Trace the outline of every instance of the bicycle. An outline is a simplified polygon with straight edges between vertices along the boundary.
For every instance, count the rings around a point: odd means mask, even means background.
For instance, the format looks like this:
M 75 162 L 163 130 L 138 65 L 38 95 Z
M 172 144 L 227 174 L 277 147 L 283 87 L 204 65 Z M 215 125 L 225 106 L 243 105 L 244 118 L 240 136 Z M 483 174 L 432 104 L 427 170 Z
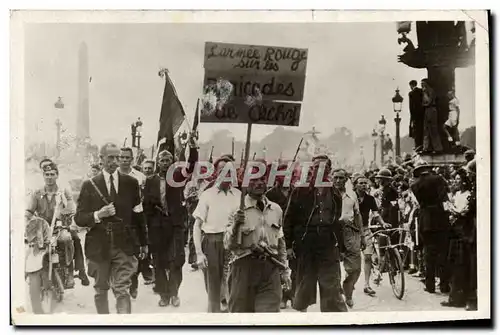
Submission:
M 375 278 L 375 282 L 379 287 L 382 280 L 382 273 L 387 271 L 393 292 L 400 301 L 403 297 L 405 292 L 405 283 L 403 262 L 399 251 L 400 243 L 394 245 L 391 244 L 390 235 L 396 232 L 401 232 L 403 228 L 391 228 L 387 229 L 380 229 L 370 234 L 367 238 L 372 239 L 374 248 L 374 255 L 372 255 L 372 274 Z M 381 247 L 379 241 L 380 237 L 386 240 L 387 245 Z M 368 227 L 368 228 L 372 229 L 384 228 L 379 225 L 373 225 Z M 380 257 L 383 250 L 383 258 Z

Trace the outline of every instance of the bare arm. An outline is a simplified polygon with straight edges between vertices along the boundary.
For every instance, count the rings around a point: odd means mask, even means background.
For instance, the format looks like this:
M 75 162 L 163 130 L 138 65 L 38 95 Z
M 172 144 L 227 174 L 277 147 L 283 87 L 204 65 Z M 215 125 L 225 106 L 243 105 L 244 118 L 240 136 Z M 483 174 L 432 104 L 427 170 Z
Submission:
M 201 229 L 202 221 L 200 218 L 196 218 L 193 229 L 193 240 L 196 252 L 196 254 L 202 254 L 202 236 Z

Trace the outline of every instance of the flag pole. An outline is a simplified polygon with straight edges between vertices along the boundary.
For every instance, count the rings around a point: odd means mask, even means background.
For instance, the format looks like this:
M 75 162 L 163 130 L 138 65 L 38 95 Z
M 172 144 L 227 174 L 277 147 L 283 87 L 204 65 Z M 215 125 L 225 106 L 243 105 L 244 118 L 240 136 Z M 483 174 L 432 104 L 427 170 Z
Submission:
M 232 139 L 232 150 L 231 152 L 234 159 L 235 151 L 235 147 L 234 136 Z
M 249 122 L 247 126 L 247 133 L 245 147 L 245 157 L 243 167 L 243 177 L 244 179 L 249 158 L 249 152 L 250 148 L 251 138 L 252 123 Z M 240 210 L 243 210 L 244 208 L 245 193 L 246 193 L 242 186 L 241 191 L 240 206 Z

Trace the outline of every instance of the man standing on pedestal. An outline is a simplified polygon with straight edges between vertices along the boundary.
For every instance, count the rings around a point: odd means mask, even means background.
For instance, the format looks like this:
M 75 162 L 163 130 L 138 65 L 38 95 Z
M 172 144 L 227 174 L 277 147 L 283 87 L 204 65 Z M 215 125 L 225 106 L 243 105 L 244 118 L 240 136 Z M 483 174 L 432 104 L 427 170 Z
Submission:
M 455 95 L 455 93 L 453 90 L 448 92 L 448 98 L 450 99 L 448 105 L 449 110 L 448 117 L 443 126 L 443 130 L 447 136 L 447 139 L 451 148 L 458 147 L 460 144 L 460 138 L 458 130 L 459 117 L 460 113 L 459 102 Z
M 423 138 L 423 151 L 426 153 L 441 153 L 443 150 L 443 148 L 439 132 L 438 119 L 438 111 L 436 105 L 436 95 L 434 90 L 429 84 L 428 79 L 422 79 L 421 83 L 422 87 L 423 95 L 422 102 L 425 109 L 424 119 Z
M 414 138 L 416 152 L 422 147 L 423 143 L 424 114 L 424 109 L 422 103 L 422 89 L 418 88 L 416 80 L 411 80 L 409 83 L 411 90 L 408 95 L 409 95 L 410 122 L 410 127 L 409 131 L 410 137 Z

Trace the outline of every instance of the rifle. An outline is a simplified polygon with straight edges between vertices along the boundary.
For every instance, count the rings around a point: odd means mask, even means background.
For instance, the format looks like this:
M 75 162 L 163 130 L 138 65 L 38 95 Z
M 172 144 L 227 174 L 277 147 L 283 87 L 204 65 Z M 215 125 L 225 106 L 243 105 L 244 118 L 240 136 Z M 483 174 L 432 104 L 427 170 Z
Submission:
M 212 146 L 211 149 L 209 160 L 210 163 L 214 162 L 213 161 L 213 154 L 214 146 Z
M 287 208 L 286 206 L 283 216 L 283 220 L 285 218 L 288 212 L 292 197 L 292 196 L 294 189 L 292 189 L 292 185 L 290 185 L 290 190 L 288 194 L 287 204 Z M 303 141 L 303 138 L 301 138 L 301 140 L 298 145 L 293 159 L 292 164 L 294 164 L 297 158 L 298 154 L 300 150 L 301 145 Z
M 275 264 L 281 270 L 285 270 L 288 268 L 287 265 L 281 262 L 277 259 L 277 256 L 264 241 L 260 241 L 258 244 L 253 246 L 252 249 L 255 253 L 268 257 L 274 265 Z

